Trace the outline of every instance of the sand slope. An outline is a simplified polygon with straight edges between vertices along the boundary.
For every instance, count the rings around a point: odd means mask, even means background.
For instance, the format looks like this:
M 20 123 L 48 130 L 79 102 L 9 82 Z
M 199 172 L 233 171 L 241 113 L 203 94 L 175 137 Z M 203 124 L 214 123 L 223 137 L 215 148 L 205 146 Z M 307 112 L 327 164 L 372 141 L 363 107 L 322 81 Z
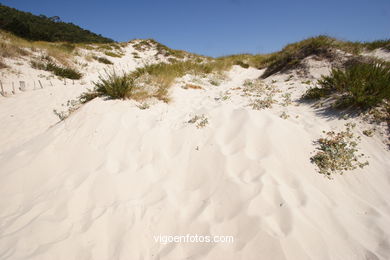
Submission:
M 258 78 L 263 71 L 234 67 L 229 75 L 231 79 L 218 86 L 205 85 L 203 90 L 182 89 L 179 82 L 172 90 L 173 103 L 169 104 L 158 103 L 145 110 L 139 109 L 134 102 L 97 99 L 87 104 L 69 118 L 49 128 L 43 126 L 27 138 L 19 140 L 25 133 L 20 133 L 12 137 L 13 121 L 1 125 L 8 135 L 2 135 L 0 157 L 0 259 L 229 259 L 390 259 L 390 167 L 389 154 L 379 137 L 362 137 L 361 149 L 369 156 L 370 166 L 329 180 L 318 174 L 309 159 L 314 149 L 313 140 L 319 138 L 323 130 L 340 129 L 347 121 L 326 117 L 308 105 L 276 106 L 272 109 L 256 111 L 247 106 L 248 100 L 237 87 L 242 86 L 244 80 Z M 236 241 L 232 244 L 198 244 L 194 243 L 161 245 L 153 240 L 154 234 L 183 235 L 188 234 L 233 235 Z M 267 81 L 278 79 L 276 85 L 298 97 L 303 87 L 298 81 L 284 82 L 285 75 L 277 75 Z M 27 116 L 33 114 L 21 101 L 1 100 L 0 107 L 12 101 L 19 114 Z M 203 129 L 187 122 L 194 116 L 203 114 L 208 118 L 208 123 Z M 31 119 L 31 124 L 20 124 L 26 131 L 39 127 L 39 116 Z M 282 111 L 287 111 L 292 116 L 285 121 L 279 116 Z M 228 90 L 231 96 L 225 100 L 220 98 Z M 360 134 L 365 125 L 358 125 L 356 132 Z M 5 119 L 12 111 L 3 111 Z M 71 94 L 64 90 L 63 97 Z M 29 93 L 21 93 L 21 99 Z

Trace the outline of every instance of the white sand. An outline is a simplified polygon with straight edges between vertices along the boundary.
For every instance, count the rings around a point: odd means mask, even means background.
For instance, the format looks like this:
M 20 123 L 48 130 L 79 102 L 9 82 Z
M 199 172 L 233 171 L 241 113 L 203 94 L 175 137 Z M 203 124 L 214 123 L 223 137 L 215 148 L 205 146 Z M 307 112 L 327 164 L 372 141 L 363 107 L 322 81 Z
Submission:
M 70 98 L 76 97 L 85 86 L 56 86 L 0 99 L 1 122 L 0 151 L 0 259 L 235 259 L 390 259 L 390 155 L 379 137 L 362 137 L 361 149 L 369 158 L 370 165 L 330 180 L 317 173 L 309 159 L 315 148 L 312 142 L 321 136 L 323 130 L 340 129 L 347 121 L 334 119 L 307 105 L 284 107 L 276 104 L 272 109 L 257 111 L 247 106 L 249 98 L 242 96 L 242 90 L 232 90 L 243 85 L 244 80 L 258 78 L 263 71 L 234 67 L 229 74 L 231 79 L 218 86 L 203 84 L 204 90 L 183 89 L 181 82 L 172 88 L 172 104 L 158 103 L 145 110 L 139 109 L 134 102 L 94 100 L 83 107 L 66 120 L 55 125 L 58 120 L 51 111 Z M 184 243 L 163 245 L 155 242 L 153 235 L 184 235 L 188 234 L 231 235 L 236 239 L 233 244 Z M 284 92 L 291 92 L 294 100 L 308 87 L 296 79 L 285 82 L 286 75 L 276 75 L 266 81 L 279 80 L 275 84 Z M 209 124 L 199 129 L 187 122 L 194 116 L 202 114 L 207 117 Z M 285 121 L 278 116 L 285 110 L 291 117 Z M 359 135 L 366 126 L 359 122 L 356 131 Z M 219 98 L 227 92 L 230 97 L 225 100 Z

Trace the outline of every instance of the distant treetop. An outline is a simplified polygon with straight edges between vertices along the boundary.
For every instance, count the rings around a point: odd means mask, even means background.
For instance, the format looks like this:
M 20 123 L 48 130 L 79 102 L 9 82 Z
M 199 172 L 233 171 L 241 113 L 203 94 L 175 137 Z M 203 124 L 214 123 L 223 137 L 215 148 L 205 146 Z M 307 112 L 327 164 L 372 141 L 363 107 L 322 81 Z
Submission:
M 5 6 L 0 3 L 0 29 L 10 32 L 18 36 L 29 40 L 38 41 L 61 42 L 84 43 L 106 43 L 113 42 L 113 39 L 106 38 L 84 29 L 72 23 L 66 23 L 61 21 L 60 17 L 56 16 L 50 17 L 43 15 L 36 16 L 31 13 L 20 11 L 16 9 Z

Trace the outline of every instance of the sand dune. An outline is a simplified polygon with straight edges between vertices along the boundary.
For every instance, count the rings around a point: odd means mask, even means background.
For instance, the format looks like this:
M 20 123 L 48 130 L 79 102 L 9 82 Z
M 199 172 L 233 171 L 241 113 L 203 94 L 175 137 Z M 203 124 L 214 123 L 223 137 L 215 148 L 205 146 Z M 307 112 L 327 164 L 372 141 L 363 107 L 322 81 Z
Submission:
M 379 137 L 362 137 L 361 149 L 369 156 L 370 165 L 330 180 L 317 173 L 309 158 L 314 149 L 313 142 L 323 131 L 342 127 L 347 121 L 321 117 L 311 106 L 295 103 L 287 108 L 278 105 L 271 109 L 256 111 L 247 106 L 249 100 L 238 87 L 246 80 L 259 78 L 262 71 L 235 66 L 229 73 L 230 78 L 220 86 L 205 85 L 203 90 L 182 89 L 179 82 L 172 89 L 172 104 L 158 103 L 145 110 L 140 110 L 135 102 L 97 99 L 87 104 L 64 121 L 57 123 L 49 109 L 69 98 L 79 94 L 80 88 L 59 86 L 37 92 L 21 93 L 18 97 L 2 99 L 0 105 L 3 109 L 0 162 L 0 259 L 7 259 L 388 259 L 390 255 L 390 196 L 389 154 Z M 234 244 L 215 243 L 172 243 L 164 245 L 155 242 L 153 236 L 161 234 L 172 235 L 198 234 L 234 236 Z M 278 80 L 275 84 L 281 89 L 289 89 L 297 98 L 302 90 L 299 80 L 284 82 L 285 75 L 277 75 L 267 81 Z M 196 115 L 204 115 L 209 122 L 202 128 L 187 122 Z M 286 120 L 278 116 L 286 110 L 292 116 Z M 226 101 L 220 98 L 227 90 L 230 95 Z M 358 123 L 357 132 L 364 128 L 364 124 Z

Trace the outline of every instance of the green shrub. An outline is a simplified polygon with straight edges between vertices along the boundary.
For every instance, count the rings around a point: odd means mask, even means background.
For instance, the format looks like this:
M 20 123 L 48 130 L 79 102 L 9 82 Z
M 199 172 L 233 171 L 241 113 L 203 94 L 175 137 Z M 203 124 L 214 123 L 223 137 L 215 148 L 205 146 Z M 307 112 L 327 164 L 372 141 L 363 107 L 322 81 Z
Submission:
M 338 107 L 349 107 L 353 106 L 365 109 L 377 106 L 380 103 L 384 100 L 390 100 L 390 66 L 385 63 L 380 63 L 373 62 L 369 63 L 357 63 L 344 70 L 334 68 L 329 76 L 324 76 L 318 82 L 323 93 L 336 92 L 342 94 L 337 103 Z
M 109 97 L 113 99 L 125 99 L 131 97 L 132 92 L 135 86 L 134 82 L 134 78 L 127 74 L 122 75 L 118 75 L 114 70 L 113 72 L 107 73 L 106 77 L 99 76 L 99 81 L 94 83 L 95 88 L 92 92 L 88 97 L 84 96 L 84 101 L 94 95 L 97 96 L 105 96 Z

